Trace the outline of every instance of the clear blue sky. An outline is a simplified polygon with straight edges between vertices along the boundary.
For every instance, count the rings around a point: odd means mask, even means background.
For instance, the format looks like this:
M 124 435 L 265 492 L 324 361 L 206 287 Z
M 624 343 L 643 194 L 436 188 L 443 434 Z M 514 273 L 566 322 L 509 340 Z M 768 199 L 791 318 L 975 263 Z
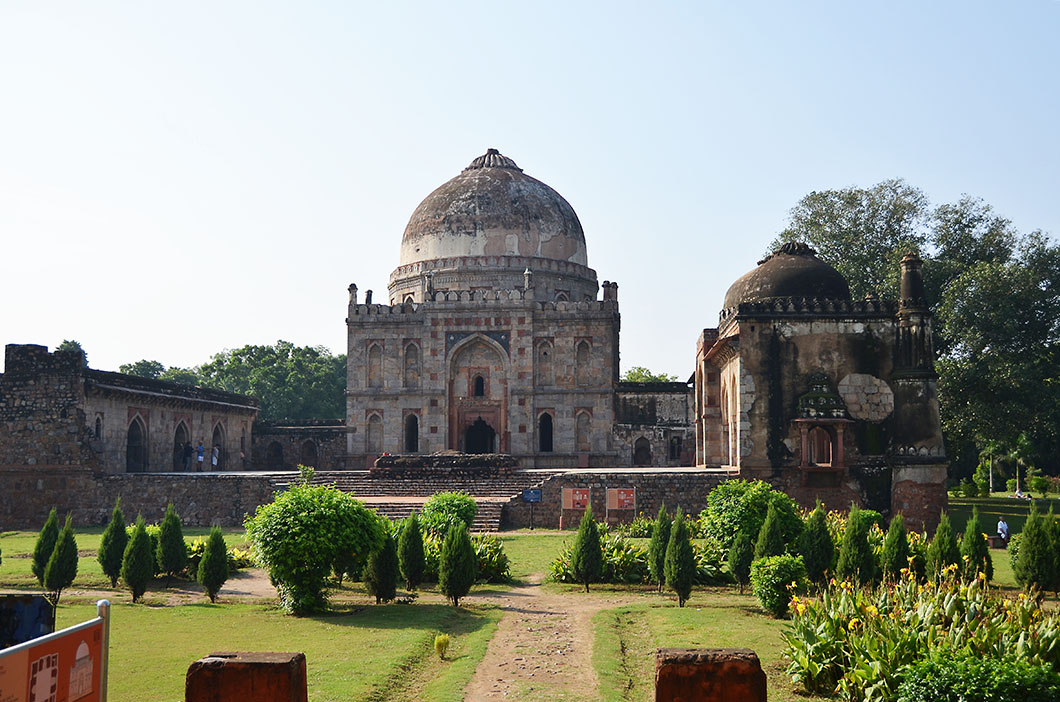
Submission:
M 491 146 L 568 198 L 585 228 L 590 266 L 620 285 L 623 369 L 639 364 L 685 377 L 693 370 L 695 341 L 701 328 L 715 325 L 725 289 L 760 257 L 799 197 L 811 191 L 903 177 L 939 204 L 967 193 L 982 197 L 1022 229 L 1060 233 L 1060 1 L 1016 0 L 1011 2 L 535 3 L 7 2 L 0 9 L 0 341 L 54 345 L 69 337 L 84 344 L 92 366 L 107 370 L 144 357 L 187 367 L 222 349 L 283 339 L 344 352 L 346 286 L 385 291 L 408 217 L 421 199 Z

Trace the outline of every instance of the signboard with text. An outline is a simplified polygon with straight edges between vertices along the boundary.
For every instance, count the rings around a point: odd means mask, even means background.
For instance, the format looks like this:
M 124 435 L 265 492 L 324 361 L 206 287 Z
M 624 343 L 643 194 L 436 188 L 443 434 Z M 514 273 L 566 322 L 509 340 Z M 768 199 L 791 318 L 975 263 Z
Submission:
M 635 488 L 608 488 L 607 493 L 607 510 L 632 510 L 636 508 L 635 492 Z
M 522 492 L 522 501 L 529 503 L 540 503 L 542 500 L 542 489 L 524 489 Z
M 563 488 L 563 509 L 583 510 L 589 505 L 590 495 L 590 488 Z

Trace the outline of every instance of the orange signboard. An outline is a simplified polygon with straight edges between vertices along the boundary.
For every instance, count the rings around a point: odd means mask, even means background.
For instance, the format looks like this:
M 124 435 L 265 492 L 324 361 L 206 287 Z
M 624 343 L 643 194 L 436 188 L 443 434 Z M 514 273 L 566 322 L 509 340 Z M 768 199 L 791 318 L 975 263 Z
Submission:
M 616 510 L 635 509 L 636 505 L 635 498 L 635 488 L 608 488 L 608 510 Z
M 21 645 L 0 653 L 0 702 L 101 702 L 102 694 L 104 642 L 104 619 L 98 619 Z
M 563 488 L 563 509 L 584 509 L 588 506 L 590 497 L 590 488 Z

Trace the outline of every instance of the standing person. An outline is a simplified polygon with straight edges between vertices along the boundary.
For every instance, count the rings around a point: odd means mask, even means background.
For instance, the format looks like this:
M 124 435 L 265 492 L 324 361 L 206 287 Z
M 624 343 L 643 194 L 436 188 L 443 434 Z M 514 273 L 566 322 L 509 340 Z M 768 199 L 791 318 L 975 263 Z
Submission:
M 196 472 L 202 472 L 205 451 L 201 438 L 196 449 L 197 457 L 197 467 Z
M 1007 548 L 1009 537 L 1009 528 L 1003 516 L 1000 516 L 997 526 L 997 533 L 1001 538 L 1003 546 Z
M 191 472 L 192 462 L 193 448 L 190 441 L 185 441 L 183 448 L 183 454 L 184 472 Z
M 211 462 L 212 470 L 217 472 L 220 453 L 220 446 L 215 444 L 212 451 Z

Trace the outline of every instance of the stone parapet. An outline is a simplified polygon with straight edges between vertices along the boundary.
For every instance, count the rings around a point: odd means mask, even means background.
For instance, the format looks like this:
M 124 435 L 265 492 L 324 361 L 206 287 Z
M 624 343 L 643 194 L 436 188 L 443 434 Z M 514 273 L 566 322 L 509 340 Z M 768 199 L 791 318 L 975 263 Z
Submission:
M 656 651 L 655 702 L 766 702 L 766 677 L 756 653 L 748 649 L 691 649 L 663 648 Z
M 306 660 L 303 653 L 239 652 L 215 652 L 191 664 L 186 675 L 185 702 L 307 702 L 307 683 Z

